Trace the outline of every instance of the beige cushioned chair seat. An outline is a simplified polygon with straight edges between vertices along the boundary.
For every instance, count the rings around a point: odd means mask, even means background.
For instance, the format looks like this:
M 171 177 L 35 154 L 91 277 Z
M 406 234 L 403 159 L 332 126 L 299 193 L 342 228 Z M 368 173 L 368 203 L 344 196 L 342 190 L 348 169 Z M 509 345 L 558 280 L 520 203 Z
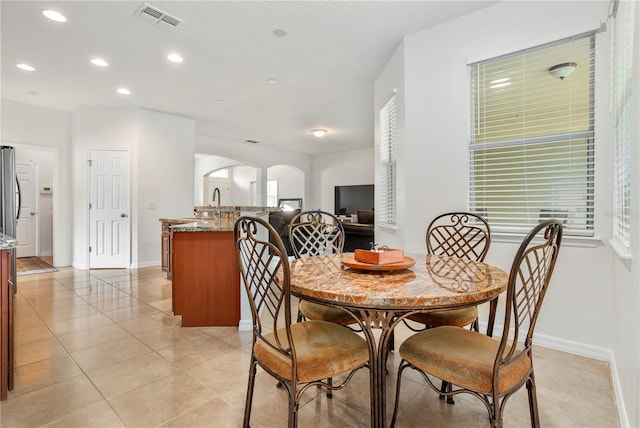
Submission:
M 456 385 L 487 394 L 492 391 L 492 375 L 494 362 L 500 342 L 482 334 L 457 327 L 444 326 L 426 330 L 412 336 L 403 342 L 399 350 L 400 356 L 411 364 L 427 373 Z M 508 390 L 520 383 L 532 367 L 531 358 L 524 354 L 501 368 L 499 372 L 499 393 Z
M 462 327 L 470 324 L 476 320 L 478 316 L 478 311 L 476 306 L 452 309 L 440 311 L 436 311 L 420 313 L 409 316 L 408 319 L 424 324 L 431 327 L 442 326 L 446 325 Z
M 347 325 L 352 324 L 357 321 L 348 313 L 342 310 L 332 307 L 307 301 L 301 300 L 299 305 L 299 309 L 308 320 L 323 320 L 342 325 Z
M 296 351 L 298 382 L 306 382 L 330 378 L 337 374 L 349 371 L 361 366 L 370 360 L 366 340 L 347 328 L 330 322 L 320 321 L 307 321 L 307 322 L 292 324 L 291 329 Z M 287 357 L 259 339 L 255 345 L 255 355 L 265 366 L 270 368 L 280 377 L 291 380 L 291 359 Z M 284 346 L 288 344 L 285 330 L 281 328 L 278 335 Z M 266 335 L 267 340 L 274 341 L 274 333 Z

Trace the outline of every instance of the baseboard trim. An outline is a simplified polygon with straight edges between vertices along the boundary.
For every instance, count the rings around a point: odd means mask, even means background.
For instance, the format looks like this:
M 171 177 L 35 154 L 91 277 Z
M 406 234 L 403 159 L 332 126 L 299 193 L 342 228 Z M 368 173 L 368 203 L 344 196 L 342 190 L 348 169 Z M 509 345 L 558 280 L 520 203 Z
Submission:
M 622 389 L 615 359 L 615 356 L 612 351 L 611 356 L 610 365 L 612 381 L 620 423 L 620 426 L 626 428 L 630 427 L 630 423 L 628 417 L 625 404 L 624 398 L 622 394 Z
M 546 335 L 540 334 L 534 334 L 534 341 L 535 345 L 570 353 L 590 358 L 611 362 L 613 359 L 613 351 L 609 348 L 605 348 Z M 502 333 L 502 325 L 495 325 L 494 330 L 493 337 L 499 337 Z M 480 331 L 486 331 L 487 321 L 480 321 Z M 525 337 L 526 333 L 521 331 L 520 337 Z
M 253 327 L 253 323 L 251 319 L 241 319 L 238 326 L 238 330 L 241 331 L 252 331 Z
M 144 268 L 161 266 L 160 262 L 158 261 L 152 261 L 148 262 L 136 263 L 131 263 L 130 268 L 131 269 L 139 269 Z
M 538 334 L 534 334 L 534 341 L 535 345 L 570 353 L 577 355 L 608 362 L 609 364 L 612 383 L 614 391 L 614 396 L 619 417 L 621 427 L 630 427 L 625 405 L 614 353 L 612 349 L 600 347 L 546 335 Z M 493 337 L 499 337 L 503 333 L 502 325 L 495 325 Z M 486 331 L 487 322 L 481 320 L 480 325 L 480 331 Z

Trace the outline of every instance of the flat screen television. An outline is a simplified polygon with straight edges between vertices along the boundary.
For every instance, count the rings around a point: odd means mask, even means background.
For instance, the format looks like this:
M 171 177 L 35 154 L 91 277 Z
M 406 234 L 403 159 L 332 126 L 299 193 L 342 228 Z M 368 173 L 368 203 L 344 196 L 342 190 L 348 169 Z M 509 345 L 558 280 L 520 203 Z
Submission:
M 335 195 L 334 204 L 334 211 L 336 215 L 348 215 L 355 214 L 356 210 L 374 210 L 374 184 L 369 184 L 367 185 L 357 185 L 335 186 L 334 191 Z

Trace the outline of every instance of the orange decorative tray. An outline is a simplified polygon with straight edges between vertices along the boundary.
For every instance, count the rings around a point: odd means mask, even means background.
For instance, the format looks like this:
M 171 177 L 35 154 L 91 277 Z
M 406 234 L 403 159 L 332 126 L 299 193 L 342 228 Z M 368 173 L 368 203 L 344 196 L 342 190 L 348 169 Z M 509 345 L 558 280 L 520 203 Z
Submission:
M 341 260 L 342 264 L 348 267 L 356 269 L 375 271 L 395 270 L 399 270 L 406 269 L 415 265 L 415 260 L 410 257 L 404 256 L 403 261 L 395 263 L 383 264 L 373 264 L 369 263 L 361 262 L 355 259 L 353 255 L 345 255 Z
M 388 249 L 380 251 L 374 251 L 358 249 L 355 249 L 354 254 L 354 259 L 357 261 L 366 263 L 379 265 L 386 264 L 401 263 L 404 259 L 404 251 L 400 249 Z

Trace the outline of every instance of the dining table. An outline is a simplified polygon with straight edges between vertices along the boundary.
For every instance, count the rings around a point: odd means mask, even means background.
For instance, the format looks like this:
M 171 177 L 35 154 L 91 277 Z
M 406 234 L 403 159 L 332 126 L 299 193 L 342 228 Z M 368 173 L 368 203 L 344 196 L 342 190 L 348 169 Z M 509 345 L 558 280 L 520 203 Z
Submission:
M 402 261 L 384 265 L 363 263 L 355 259 L 353 253 L 340 253 L 295 259 L 291 264 L 291 294 L 299 298 L 342 309 L 352 315 L 368 343 L 370 362 L 371 427 L 385 427 L 386 413 L 386 368 L 387 354 L 393 330 L 404 318 L 419 312 L 441 310 L 475 305 L 490 301 L 496 302 L 499 294 L 506 290 L 509 275 L 500 268 L 484 263 L 453 257 L 419 254 L 404 254 Z M 375 337 L 374 330 L 379 330 L 379 338 Z

